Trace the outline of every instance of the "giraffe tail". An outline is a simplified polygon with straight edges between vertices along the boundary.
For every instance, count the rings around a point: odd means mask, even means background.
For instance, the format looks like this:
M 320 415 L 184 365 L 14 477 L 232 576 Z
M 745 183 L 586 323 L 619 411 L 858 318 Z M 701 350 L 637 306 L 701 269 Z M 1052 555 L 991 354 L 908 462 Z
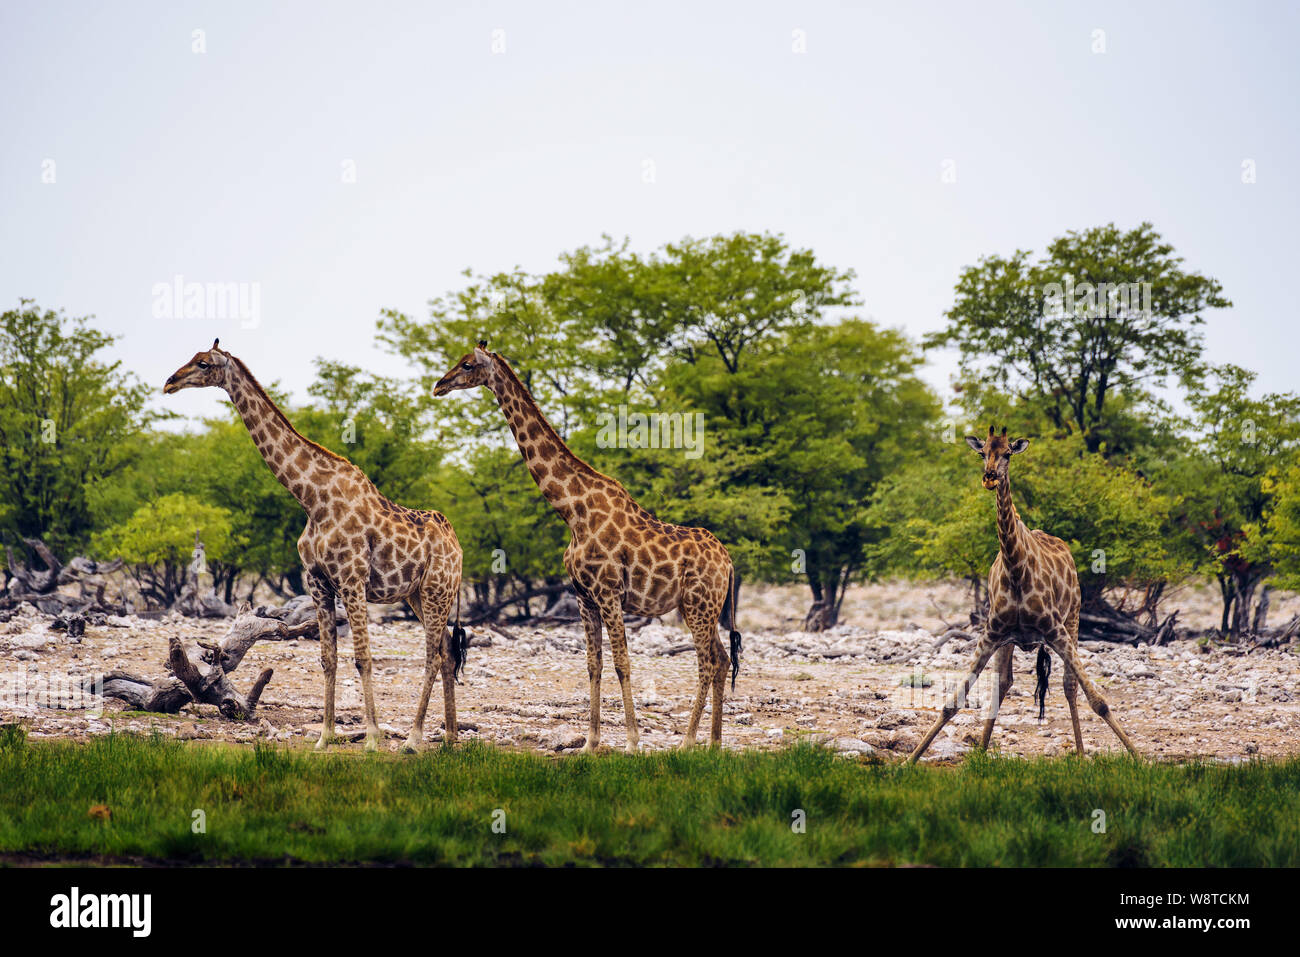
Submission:
M 1039 706 L 1039 721 L 1045 717 L 1045 701 L 1048 690 L 1048 682 L 1051 672 L 1052 665 L 1050 655 L 1045 646 L 1039 646 L 1036 667 L 1037 682 L 1034 697 Z
M 456 600 L 456 613 L 455 624 L 452 630 L 450 647 L 453 663 L 453 680 L 459 681 L 466 659 L 469 645 L 466 630 L 460 625 L 460 596 L 458 588 Z
M 736 595 L 734 565 L 729 573 L 728 592 L 723 611 L 728 614 L 730 627 L 729 633 L 730 655 L 732 667 L 731 686 L 734 692 L 736 679 L 738 674 L 742 649 L 742 637 L 735 627 Z

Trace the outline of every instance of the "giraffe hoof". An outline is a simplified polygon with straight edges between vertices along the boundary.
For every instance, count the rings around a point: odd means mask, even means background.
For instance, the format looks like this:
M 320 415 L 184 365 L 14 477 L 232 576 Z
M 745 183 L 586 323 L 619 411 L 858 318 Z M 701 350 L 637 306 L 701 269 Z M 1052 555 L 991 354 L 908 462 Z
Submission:
M 588 739 L 580 749 L 579 753 L 588 754 L 595 753 L 599 747 L 599 742 Z
M 331 734 L 325 734 L 323 733 L 314 746 L 314 750 L 319 751 L 323 751 L 327 749 L 329 745 L 335 741 L 335 736 Z
M 684 739 L 679 746 L 678 750 L 683 751 L 688 751 L 693 749 L 696 745 L 695 739 Z
M 640 752 L 640 746 L 639 741 L 634 741 L 627 742 L 625 749 L 628 754 Z
M 401 753 L 406 754 L 417 754 L 419 751 L 419 743 L 417 739 L 412 738 L 407 740 L 403 745 L 401 749 Z

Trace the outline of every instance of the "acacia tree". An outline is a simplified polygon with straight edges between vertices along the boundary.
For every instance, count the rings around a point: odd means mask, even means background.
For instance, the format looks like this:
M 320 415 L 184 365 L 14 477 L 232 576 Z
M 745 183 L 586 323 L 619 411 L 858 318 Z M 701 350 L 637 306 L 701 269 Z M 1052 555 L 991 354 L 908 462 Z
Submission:
M 962 271 L 945 328 L 924 338 L 925 347 L 956 347 L 963 372 L 1040 407 L 1057 430 L 1082 434 L 1090 451 L 1122 451 L 1114 401 L 1121 397 L 1129 407 L 1148 397 L 1154 384 L 1171 376 L 1184 377 L 1199 361 L 1203 342 L 1199 330 L 1205 310 L 1230 306 L 1217 280 L 1184 269 L 1182 260 L 1148 222 L 1126 232 L 1113 224 L 1065 234 L 1049 244 L 1044 256 L 1034 259 L 1029 251 L 1018 250 L 1009 256 L 991 255 Z

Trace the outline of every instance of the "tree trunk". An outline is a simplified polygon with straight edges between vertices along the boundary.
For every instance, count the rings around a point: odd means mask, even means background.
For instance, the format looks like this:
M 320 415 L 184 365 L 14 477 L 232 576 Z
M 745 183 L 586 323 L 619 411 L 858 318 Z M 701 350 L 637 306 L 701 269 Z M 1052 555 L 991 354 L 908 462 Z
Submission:
M 1271 599 L 1272 586 L 1266 584 L 1263 588 L 1254 613 L 1251 630 L 1253 634 L 1260 635 L 1266 632 L 1267 620 Z
M 805 617 L 802 630 L 806 632 L 820 632 L 835 627 L 838 623 L 839 615 L 848 575 L 852 573 L 847 570 L 837 569 L 824 575 L 809 574 L 811 590 L 815 599 Z

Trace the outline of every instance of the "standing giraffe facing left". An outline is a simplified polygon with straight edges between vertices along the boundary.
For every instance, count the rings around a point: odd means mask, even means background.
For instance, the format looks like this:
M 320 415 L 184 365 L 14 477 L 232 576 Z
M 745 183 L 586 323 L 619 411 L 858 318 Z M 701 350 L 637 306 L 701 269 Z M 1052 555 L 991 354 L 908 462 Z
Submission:
M 438 512 L 413 510 L 388 501 L 356 465 L 300 435 L 257 382 L 242 361 L 221 349 L 215 339 L 211 350 L 198 353 L 166 380 L 164 391 L 168 395 L 186 388 L 219 387 L 229 393 L 257 448 L 279 482 L 295 496 L 307 513 L 308 522 L 297 544 L 304 571 L 304 580 L 317 608 L 325 682 L 324 720 L 316 749 L 325 749 L 335 738 L 335 682 L 337 663 L 336 597 L 343 601 L 352 635 L 355 663 L 362 680 L 366 726 L 365 750 L 377 750 L 380 739 L 373 692 L 367 601 L 391 603 L 407 600 L 426 632 L 425 677 L 415 719 L 404 749 L 415 751 L 423 740 L 424 721 L 434 680 L 441 673 L 445 708 L 445 742 L 455 743 L 457 727 L 454 684 L 465 660 L 465 633 L 457 621 L 448 645 L 446 627 L 454 603 L 458 605 L 462 565 L 462 551 L 449 521 Z
M 1064 687 L 1072 722 L 1076 751 L 1082 755 L 1084 748 L 1075 698 L 1080 685 L 1092 709 L 1108 724 L 1125 747 L 1137 758 L 1139 754 L 1112 714 L 1106 700 L 1084 672 L 1076 649 L 1081 595 L 1073 554 L 1064 541 L 1043 531 L 1029 529 L 1020 518 L 1012 500 L 1009 477 L 1010 458 L 1028 449 L 1028 439 L 1008 440 L 1005 426 L 998 436 L 990 424 L 987 440 L 968 435 L 966 442 L 983 459 L 982 484 L 986 490 L 996 491 L 999 552 L 991 567 L 988 584 L 989 611 L 984 635 L 978 640 L 971 670 L 944 706 L 928 733 L 908 758 L 914 764 L 963 703 L 985 665 L 997 653 L 996 681 L 982 735 L 981 748 L 988 747 L 999 708 L 1012 683 L 1012 649 L 1038 650 L 1038 701 L 1042 718 L 1050 669 L 1049 647 L 1064 661 Z
M 631 689 L 630 662 L 623 619 L 624 611 L 655 617 L 678 608 L 692 634 L 698 657 L 699 674 L 696 697 L 681 747 L 693 746 L 704 705 L 712 688 L 711 744 L 720 745 L 726 674 L 730 664 L 733 688 L 739 665 L 741 638 L 734 625 L 734 570 L 726 547 L 707 530 L 662 523 L 637 503 L 619 482 L 598 472 L 572 452 L 542 414 L 529 391 L 502 356 L 488 351 L 484 340 L 462 358 L 435 385 L 435 396 L 483 385 L 495 395 L 529 471 L 546 500 L 563 517 L 572 535 L 563 557 L 577 597 L 586 638 L 590 693 L 590 730 L 583 750 L 592 752 L 599 744 L 603 629 L 607 632 L 623 697 L 628 751 L 638 750 L 639 738 Z M 719 620 L 730 612 L 730 659 L 718 635 Z

